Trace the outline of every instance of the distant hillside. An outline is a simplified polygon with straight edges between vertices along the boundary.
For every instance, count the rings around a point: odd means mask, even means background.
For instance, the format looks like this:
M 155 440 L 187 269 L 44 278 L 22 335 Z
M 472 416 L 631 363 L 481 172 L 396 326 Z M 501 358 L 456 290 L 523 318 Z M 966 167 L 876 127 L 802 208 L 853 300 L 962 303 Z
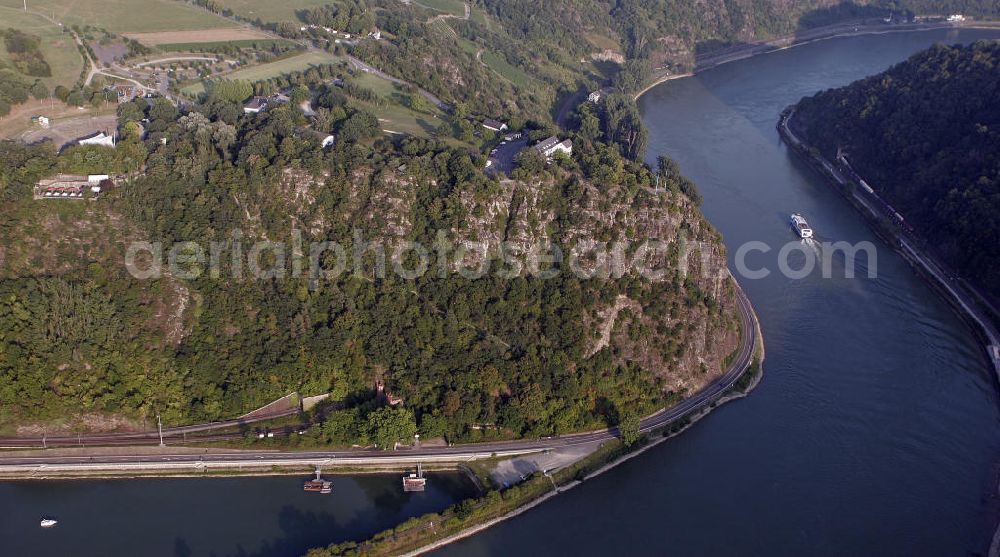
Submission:
M 888 199 L 914 227 L 931 240 L 935 248 L 946 260 L 996 296 L 1000 294 L 1000 102 L 1000 43 L 983 41 L 967 47 L 937 45 L 884 72 L 839 89 L 824 92 L 800 102 L 792 122 L 812 145 L 832 157 L 840 147 L 848 152 L 853 164 L 879 194 Z
M 878 22 L 890 13 L 996 15 L 1000 10 L 995 1 L 931 2 L 924 0 L 879 0 L 852 2 L 833 0 L 746 0 L 690 2 L 681 0 L 576 0 L 548 1 L 524 0 L 430 0 L 407 2 L 388 0 L 293 0 L 276 7 L 258 0 L 193 0 L 208 9 L 263 26 L 289 38 L 319 40 L 320 46 L 326 37 L 321 29 L 302 27 L 308 23 L 363 36 L 375 27 L 383 31 L 383 41 L 358 40 L 355 45 L 338 44 L 369 64 L 423 88 L 450 103 L 462 104 L 471 111 L 501 117 L 517 115 L 530 119 L 545 119 L 566 94 L 611 81 L 625 93 L 634 93 L 660 71 L 682 72 L 694 68 L 696 55 L 739 44 L 778 37 L 839 22 L 864 20 Z

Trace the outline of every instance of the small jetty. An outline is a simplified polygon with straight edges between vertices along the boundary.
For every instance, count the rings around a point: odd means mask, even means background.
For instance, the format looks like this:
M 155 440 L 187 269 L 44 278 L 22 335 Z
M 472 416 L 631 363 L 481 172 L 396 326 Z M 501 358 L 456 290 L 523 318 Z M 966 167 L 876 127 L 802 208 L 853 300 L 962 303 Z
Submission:
M 321 471 L 318 466 L 315 472 L 315 479 L 305 481 L 302 489 L 306 492 L 315 492 L 323 494 L 328 494 L 332 492 L 332 481 L 324 480 L 321 476 Z
M 422 468 L 418 462 L 417 468 L 417 472 L 404 476 L 402 481 L 404 492 L 421 492 L 425 490 L 426 482 L 426 478 L 423 477 Z

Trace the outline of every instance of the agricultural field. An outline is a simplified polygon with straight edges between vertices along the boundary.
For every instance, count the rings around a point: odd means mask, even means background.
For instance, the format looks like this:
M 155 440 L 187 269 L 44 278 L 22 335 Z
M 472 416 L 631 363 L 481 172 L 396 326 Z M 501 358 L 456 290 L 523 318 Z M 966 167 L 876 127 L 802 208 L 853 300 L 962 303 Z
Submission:
M 41 38 L 40 50 L 51 69 L 52 77 L 42 78 L 51 91 L 57 85 L 72 86 L 80 76 L 84 62 L 71 36 L 56 25 L 39 16 L 0 5 L 0 28 L 13 28 Z M 2 42 L 0 42 L 0 61 L 6 62 L 8 55 Z M 27 82 L 32 83 L 35 78 L 25 76 Z
M 66 25 L 88 25 L 102 28 L 117 34 L 235 27 L 233 23 L 200 8 L 173 0 L 29 0 L 29 9 Z M 23 11 L 23 0 L 0 0 L 0 6 Z
M 225 75 L 224 79 L 243 80 L 254 82 L 264 80 L 284 74 L 308 69 L 314 66 L 332 64 L 345 60 L 341 57 L 325 52 L 308 52 L 273 62 L 245 68 Z M 196 83 L 181 89 L 186 94 L 196 96 L 205 92 L 205 83 Z
M 291 0 L 278 2 L 271 0 L 217 0 L 218 5 L 233 11 L 237 15 L 251 19 L 259 19 L 265 22 L 288 22 L 299 23 L 300 21 L 296 15 L 297 10 L 307 9 L 335 3 L 331 0 Z
M 237 28 L 219 29 L 168 31 L 137 33 L 125 33 L 126 36 L 148 46 L 155 46 L 171 44 L 243 41 L 252 41 L 256 39 L 267 40 L 272 40 L 266 33 L 255 29 L 240 27 Z
M 18 139 L 28 142 L 51 139 L 58 147 L 71 140 L 93 132 L 116 127 L 116 103 L 107 103 L 98 108 L 91 107 L 79 108 L 70 106 L 52 98 L 43 100 L 31 99 L 27 102 L 13 106 L 11 113 L 0 119 L 0 139 Z M 42 115 L 51 119 L 51 126 L 47 130 L 31 122 L 31 116 Z

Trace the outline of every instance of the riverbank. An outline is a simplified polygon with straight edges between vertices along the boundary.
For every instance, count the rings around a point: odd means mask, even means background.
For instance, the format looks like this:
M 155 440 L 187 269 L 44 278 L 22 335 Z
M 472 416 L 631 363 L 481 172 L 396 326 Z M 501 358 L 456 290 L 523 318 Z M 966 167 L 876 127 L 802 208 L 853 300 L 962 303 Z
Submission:
M 471 504 L 471 510 L 436 513 L 380 533 L 367 540 L 328 547 L 326 555 L 335 556 L 361 550 L 367 555 L 394 555 L 417 556 L 430 552 L 479 533 L 524 513 L 559 495 L 579 486 L 648 451 L 685 431 L 712 411 L 725 403 L 745 397 L 758 386 L 763 376 L 764 343 L 759 321 L 755 311 L 750 308 L 754 343 L 751 362 L 739 375 L 737 382 L 713 401 L 692 411 L 681 418 L 645 432 L 636 444 L 626 448 L 617 438 L 605 443 L 588 456 L 561 469 L 537 472 L 524 482 L 500 493 L 494 490 Z M 738 296 L 745 296 L 737 282 Z M 314 555 L 324 555 L 319 548 Z
M 959 29 L 1000 29 L 1000 21 L 987 21 L 923 23 L 895 25 L 881 24 L 877 25 L 839 24 L 813 29 L 800 34 L 785 35 L 777 38 L 740 45 L 704 56 L 700 59 L 696 58 L 694 70 L 681 74 L 669 74 L 658 77 L 634 95 L 635 101 L 657 86 L 672 80 L 693 76 L 700 72 L 732 62 L 835 38 L 910 32 L 929 31 L 952 28 Z

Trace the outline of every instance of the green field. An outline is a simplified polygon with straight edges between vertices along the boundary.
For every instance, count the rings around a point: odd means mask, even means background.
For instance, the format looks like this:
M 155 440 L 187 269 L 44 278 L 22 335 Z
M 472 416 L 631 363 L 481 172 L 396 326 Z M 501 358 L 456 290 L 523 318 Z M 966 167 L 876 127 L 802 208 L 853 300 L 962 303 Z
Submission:
M 464 3 L 460 0 L 414 0 L 414 3 L 425 7 L 457 16 L 464 16 Z
M 217 0 L 218 4 L 231 10 L 238 15 L 252 19 L 260 19 L 265 22 L 300 22 L 296 15 L 296 11 L 335 3 L 335 0 L 291 0 L 280 2 L 276 2 L 272 0 Z
M 603 35 L 595 33 L 587 33 L 585 36 L 587 40 L 599 48 L 609 50 L 620 51 L 621 47 L 619 43 L 613 39 Z
M 79 77 L 84 63 L 71 36 L 60 28 L 41 17 L 0 6 L 0 28 L 14 28 L 41 38 L 41 50 L 52 71 L 52 77 L 43 79 L 51 91 L 57 85 L 71 86 Z M 7 61 L 8 55 L 2 43 L 0 43 L 0 60 Z M 25 81 L 33 82 L 35 78 L 26 76 Z
M 264 80 L 296 71 L 306 70 L 314 66 L 332 64 L 345 60 L 341 57 L 325 52 L 310 52 L 303 54 L 297 55 L 274 62 L 249 67 L 224 75 L 224 79 L 237 80 L 244 80 L 252 82 Z M 196 96 L 205 92 L 205 83 L 196 83 L 181 89 L 184 93 Z
M 442 112 L 434 106 L 429 112 L 425 113 L 415 111 L 402 104 L 403 94 L 393 83 L 373 75 L 365 73 L 360 73 L 351 79 L 356 84 L 371 90 L 389 102 L 387 106 L 379 106 L 359 101 L 349 97 L 349 104 L 370 111 L 380 119 L 380 125 L 384 130 L 418 136 L 429 136 L 441 123 Z
M 502 56 L 488 50 L 483 52 L 482 57 L 482 61 L 498 74 L 519 86 L 523 87 L 527 87 L 531 85 L 531 77 L 521 69 L 508 63 Z
M 202 29 L 225 27 L 233 27 L 233 23 L 202 9 L 173 0 L 29 0 L 29 9 L 67 25 L 89 25 L 106 29 L 117 34 L 129 32 L 147 32 Z M 0 0 L 0 6 L 23 10 L 23 0 Z

